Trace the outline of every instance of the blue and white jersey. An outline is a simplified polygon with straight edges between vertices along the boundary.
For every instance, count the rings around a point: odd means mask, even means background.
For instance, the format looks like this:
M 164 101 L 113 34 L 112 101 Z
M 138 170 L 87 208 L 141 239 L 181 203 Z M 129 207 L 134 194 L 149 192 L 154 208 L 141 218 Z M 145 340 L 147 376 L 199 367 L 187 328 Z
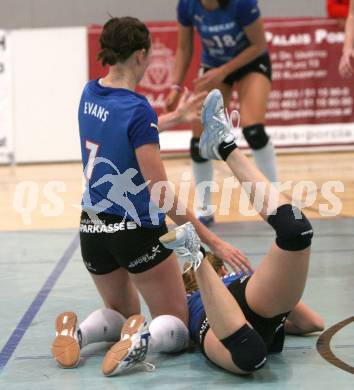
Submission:
M 151 228 L 160 227 L 166 217 L 150 201 L 150 194 L 139 167 L 135 152 L 136 148 L 146 144 L 159 144 L 158 117 L 145 97 L 127 89 L 102 87 L 97 80 L 92 80 L 85 87 L 81 99 L 78 113 L 82 156 L 87 185 L 83 198 L 82 206 L 85 211 L 93 210 L 95 214 L 101 212 L 117 215 L 136 222 L 140 226 Z
M 177 8 L 177 14 L 179 23 L 184 26 L 194 26 L 200 35 L 203 49 L 201 62 L 203 66 L 210 67 L 217 67 L 231 60 L 241 52 L 251 45 L 243 29 L 247 26 L 256 21 L 260 16 L 260 11 L 256 0 L 230 0 L 228 4 L 225 8 L 221 8 L 211 11 L 206 10 L 202 5 L 200 0 L 179 0 Z

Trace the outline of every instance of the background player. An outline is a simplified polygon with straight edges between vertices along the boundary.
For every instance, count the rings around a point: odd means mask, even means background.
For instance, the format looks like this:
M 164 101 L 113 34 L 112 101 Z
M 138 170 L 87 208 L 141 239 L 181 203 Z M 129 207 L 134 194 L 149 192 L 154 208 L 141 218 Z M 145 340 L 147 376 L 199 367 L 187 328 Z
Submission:
M 87 188 L 83 198 L 83 209 L 80 225 L 80 241 L 83 260 L 100 294 L 107 309 L 93 313 L 80 327 L 76 334 L 76 315 L 71 312 L 62 313 L 57 319 L 56 326 L 57 336 L 53 344 L 52 351 L 55 358 L 62 367 L 74 367 L 80 362 L 80 348 L 92 342 L 112 340 L 115 331 L 117 340 L 121 329 L 124 342 L 112 348 L 103 363 L 103 374 L 111 375 L 135 364 L 143 359 L 147 350 L 147 333 L 146 322 L 143 316 L 136 316 L 140 311 L 139 291 L 144 298 L 155 322 L 152 338 L 152 345 L 156 351 L 174 352 L 182 350 L 188 343 L 188 312 L 184 286 L 175 255 L 159 243 L 159 237 L 166 232 L 165 213 L 161 211 L 167 199 L 172 201 L 172 207 L 168 214 L 178 225 L 190 220 L 206 244 L 221 258 L 233 266 L 237 264 L 247 269 L 249 264 L 246 258 L 232 246 L 220 239 L 200 223 L 188 209 L 182 216 L 177 210 L 177 200 L 172 194 L 172 199 L 167 198 L 169 191 L 155 191 L 156 185 L 168 182 L 160 154 L 157 116 L 145 97 L 136 93 L 135 88 L 142 78 L 147 67 L 151 42 L 149 32 L 145 25 L 135 18 L 111 18 L 104 26 L 100 39 L 101 49 L 99 57 L 103 65 L 109 65 L 108 75 L 98 80 L 90 81 L 84 89 L 79 108 L 79 123 L 83 164 L 87 181 Z M 198 98 L 188 99 L 180 109 L 160 119 L 159 125 L 166 127 L 195 116 Z M 119 194 L 125 194 L 134 210 L 127 210 L 109 196 L 112 187 L 121 185 L 128 178 L 123 174 L 128 171 L 130 182 Z M 175 344 L 164 345 L 164 337 L 173 333 Z M 162 315 L 170 315 L 167 323 Z M 122 329 L 124 318 L 129 318 Z M 162 325 L 156 326 L 158 320 Z
M 235 143 L 235 137 L 225 116 L 222 96 L 220 91 L 214 89 L 208 96 L 204 104 L 202 119 L 205 129 L 200 142 L 200 151 L 202 156 L 225 161 L 241 184 L 245 182 L 257 183 L 261 182 L 265 183 L 264 200 L 261 208 L 257 207 L 260 215 L 276 232 L 276 240 L 252 276 L 248 274 L 232 282 L 227 289 L 207 260 L 204 262 L 205 254 L 200 247 L 200 240 L 192 225 L 188 223 L 167 234 L 160 239 L 167 248 L 177 248 L 177 251 L 190 256 L 206 314 L 195 330 L 202 350 L 209 359 L 224 369 L 239 374 L 251 373 L 263 367 L 267 360 L 267 353 L 281 351 L 285 339 L 278 335 L 288 315 L 300 301 L 305 285 L 307 277 L 313 231 L 310 223 L 302 212 L 290 204 L 242 154 Z M 254 205 L 255 195 L 251 190 L 250 200 Z
M 348 78 L 352 77 L 353 73 L 354 49 L 354 0 L 350 0 L 349 13 L 346 21 L 345 28 L 345 41 L 343 47 L 343 53 L 339 65 L 339 72 L 343 78 Z
M 179 28 L 178 45 L 174 75 L 174 84 L 167 99 L 166 107 L 169 111 L 174 107 L 180 94 L 181 88 L 193 54 L 193 40 L 194 28 L 198 31 L 202 41 L 201 76 L 196 82 L 196 91 L 209 91 L 213 88 L 221 89 L 227 107 L 230 102 L 233 86 L 237 89 L 240 106 L 241 120 L 244 135 L 251 149 L 258 167 L 270 181 L 277 181 L 275 152 L 264 127 L 268 95 L 271 89 L 271 64 L 267 48 L 263 24 L 256 0 L 179 0 L 177 12 Z M 213 169 L 211 161 L 200 156 L 198 146 L 199 138 L 202 131 L 201 122 L 198 120 L 193 122 L 193 136 L 190 147 L 192 162 L 196 185 L 205 181 L 211 181 L 213 176 Z M 197 194 L 199 198 L 199 205 L 197 213 L 203 223 L 208 224 L 213 222 L 213 217 L 207 217 L 208 213 L 207 208 L 211 201 L 211 195 L 210 191 L 204 194 L 204 189 L 197 187 Z

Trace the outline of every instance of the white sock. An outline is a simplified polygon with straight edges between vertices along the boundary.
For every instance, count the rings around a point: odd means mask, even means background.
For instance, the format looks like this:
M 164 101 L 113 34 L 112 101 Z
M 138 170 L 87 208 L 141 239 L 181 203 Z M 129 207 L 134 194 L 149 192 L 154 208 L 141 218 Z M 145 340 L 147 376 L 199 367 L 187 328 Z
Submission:
M 273 182 L 277 181 L 276 158 L 275 150 L 271 142 L 269 141 L 266 146 L 260 149 L 256 150 L 252 150 L 252 153 L 258 168 L 268 179 L 269 181 Z
M 118 341 L 120 337 L 121 330 L 126 319 L 121 314 L 114 310 L 106 308 L 102 308 L 91 313 L 80 325 L 76 333 L 76 337 L 80 345 L 80 348 L 83 348 L 89 344 L 105 341 L 107 342 Z
M 157 353 L 157 352 L 174 353 L 179 352 L 187 348 L 189 344 L 189 333 L 188 329 L 180 319 L 171 315 L 161 315 L 152 320 L 150 324 L 149 329 L 151 336 L 149 344 L 149 351 Z
M 204 182 L 209 182 L 213 180 L 213 163 L 211 160 L 205 161 L 207 162 L 198 163 L 192 160 L 192 165 L 195 182 L 196 188 L 197 204 L 197 208 L 195 211 L 198 217 L 201 216 L 209 215 L 211 214 L 206 212 L 207 208 L 211 203 L 211 192 L 209 186 L 206 188 L 202 186 L 197 185 Z

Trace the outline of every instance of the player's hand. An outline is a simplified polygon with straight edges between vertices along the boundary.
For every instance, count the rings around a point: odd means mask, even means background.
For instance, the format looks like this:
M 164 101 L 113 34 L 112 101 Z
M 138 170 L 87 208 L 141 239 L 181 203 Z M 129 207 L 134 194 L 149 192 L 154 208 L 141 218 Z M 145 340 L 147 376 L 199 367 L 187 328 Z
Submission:
M 344 51 L 339 64 L 339 72 L 342 78 L 349 78 L 353 76 L 354 72 L 352 62 L 354 58 L 354 49 L 350 50 Z
M 186 123 L 190 123 L 200 119 L 200 115 L 202 107 L 204 100 L 207 95 L 207 92 L 202 92 L 197 94 L 193 94 L 186 88 L 185 88 L 178 105 L 176 111 L 177 112 L 181 122 Z
M 233 270 L 238 274 L 242 272 L 248 273 L 249 271 L 254 272 L 250 263 L 246 256 L 239 250 L 230 244 L 220 239 L 211 248 L 212 252 L 218 257 L 223 260 L 230 265 Z
M 216 88 L 222 83 L 227 75 L 223 67 L 218 67 L 210 70 L 205 73 L 200 77 L 194 80 L 195 84 L 195 88 L 198 90 L 206 90 L 210 91 L 211 89 Z
M 175 110 L 179 101 L 181 95 L 181 91 L 177 89 L 171 89 L 168 95 L 167 96 L 165 103 L 165 108 L 166 112 L 171 112 Z

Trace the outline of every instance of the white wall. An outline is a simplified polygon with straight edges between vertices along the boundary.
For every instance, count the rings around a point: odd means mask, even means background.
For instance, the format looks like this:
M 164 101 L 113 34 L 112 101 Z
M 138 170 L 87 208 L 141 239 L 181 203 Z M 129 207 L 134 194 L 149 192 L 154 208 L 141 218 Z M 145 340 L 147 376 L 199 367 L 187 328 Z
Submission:
M 0 28 L 12 29 L 16 28 L 77 26 L 95 23 L 102 23 L 107 19 L 109 14 L 116 16 L 124 16 L 128 15 L 137 17 L 145 21 L 152 21 L 175 20 L 176 16 L 175 8 L 178 0 L 57 0 L 0 0 Z M 308 16 L 317 17 L 325 15 L 325 8 L 326 0 L 259 0 L 260 7 L 264 16 L 273 17 L 285 16 L 287 17 Z
M 35 162 L 80 160 L 80 150 L 77 117 L 77 109 L 82 89 L 87 80 L 88 59 L 87 52 L 87 28 L 63 28 L 61 29 L 38 29 L 13 31 L 13 67 L 14 87 L 13 91 L 14 107 L 15 157 L 17 162 Z
M 326 16 L 326 0 L 258 0 L 263 16 L 270 17 L 322 17 Z

